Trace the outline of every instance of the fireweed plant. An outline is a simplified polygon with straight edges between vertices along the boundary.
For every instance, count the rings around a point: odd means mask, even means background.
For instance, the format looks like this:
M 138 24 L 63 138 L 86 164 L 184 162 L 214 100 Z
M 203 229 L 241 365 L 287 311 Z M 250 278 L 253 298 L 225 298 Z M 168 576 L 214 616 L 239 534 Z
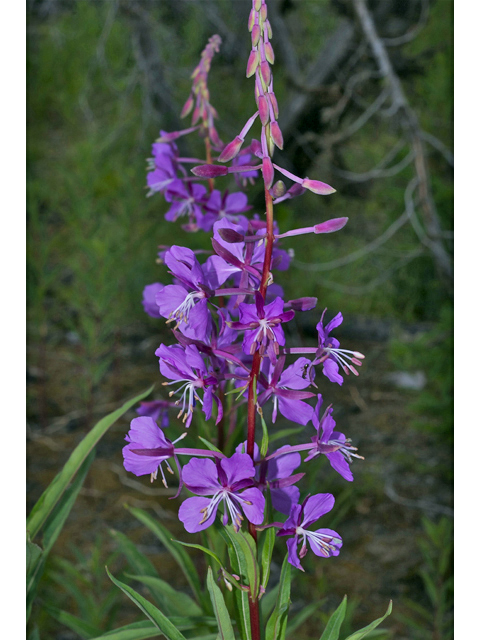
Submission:
M 194 72 L 191 92 L 182 110 L 181 117 L 191 116 L 191 127 L 175 132 L 161 131 L 148 162 L 148 195 L 161 194 L 169 206 L 164 219 L 180 223 L 185 232 L 210 234 L 213 252 L 204 260 L 205 252 L 182 246 L 161 246 L 158 261 L 168 268 L 173 283 L 154 283 L 145 287 L 142 299 L 146 313 L 155 318 L 164 319 L 171 329 L 172 344 L 161 344 L 155 352 L 169 399 L 142 403 L 127 435 L 123 453 L 125 469 L 137 476 L 150 475 L 152 482 L 159 476 L 166 487 L 168 473 L 178 472 L 178 497 L 183 487 L 192 494 L 181 503 L 177 516 L 189 534 L 203 531 L 215 524 L 233 553 L 251 557 L 243 574 L 240 561 L 227 570 L 212 549 L 201 548 L 219 562 L 219 579 L 229 591 L 237 590 L 237 629 L 243 639 L 285 638 L 291 567 L 304 572 L 301 562 L 309 550 L 322 562 L 341 553 L 342 534 L 322 526 L 321 517 L 335 507 L 332 493 L 301 494 L 302 465 L 313 465 L 322 454 L 346 481 L 353 482 L 352 459 L 361 457 L 349 438 L 336 429 L 332 406 L 327 406 L 314 380 L 343 385 L 343 375 L 357 374 L 365 355 L 341 348 L 333 333 L 343 320 L 341 312 L 329 319 L 326 308 L 319 313 L 317 347 L 288 344 L 284 328 L 297 314 L 316 309 L 317 298 L 303 297 L 286 301 L 275 274 L 290 267 L 291 253 L 280 246 L 283 240 L 306 234 L 327 234 L 341 230 L 347 224 L 347 217 L 334 218 L 309 227 L 280 230 L 274 219 L 274 206 L 309 191 L 324 197 L 336 190 L 319 180 L 296 176 L 273 161 L 274 151 L 283 149 L 278 106 L 273 87 L 274 50 L 266 0 L 253 0 L 248 23 L 252 43 L 245 74 L 254 81 L 255 110 L 232 141 L 223 144 L 214 125 L 218 114 L 210 102 L 208 75 L 214 54 L 219 51 L 221 40 L 217 34 L 211 37 Z M 277 604 L 265 628 L 260 615 L 259 601 L 266 592 L 275 538 L 287 547 Z M 304 427 L 303 443 L 271 450 L 263 408 L 270 405 L 274 424 L 279 413 L 288 420 Z M 203 437 L 204 449 L 185 446 L 183 441 L 201 411 L 205 418 L 196 422 L 215 420 L 217 437 L 216 446 Z M 221 636 L 235 638 L 230 620 L 221 615 L 225 608 L 221 590 L 210 580 L 209 589 Z M 183 156 L 176 141 L 189 135 L 200 135 L 205 147 L 205 159 Z M 257 180 L 264 181 L 265 210 L 252 215 L 245 189 Z M 165 434 L 172 409 L 186 430 L 172 442 Z M 233 173 L 237 190 L 221 189 L 221 180 Z M 256 120 L 261 124 L 260 139 L 245 140 Z M 336 611 L 338 628 L 346 611 Z M 227 444 L 233 455 L 225 455 Z

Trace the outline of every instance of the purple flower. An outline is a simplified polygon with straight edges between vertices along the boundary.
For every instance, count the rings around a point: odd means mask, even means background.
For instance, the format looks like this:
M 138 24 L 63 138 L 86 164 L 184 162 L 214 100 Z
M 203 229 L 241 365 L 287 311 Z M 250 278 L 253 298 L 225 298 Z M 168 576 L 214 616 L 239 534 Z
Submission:
M 166 286 L 157 292 L 155 299 L 161 316 L 167 318 L 169 322 L 177 322 L 176 327 L 190 337 L 203 341 L 211 330 L 211 317 L 207 305 L 207 299 L 213 295 L 211 285 L 216 286 L 216 273 L 210 266 L 209 261 L 202 267 L 191 249 L 174 245 L 165 254 L 164 259 L 171 272 L 181 283 Z M 196 312 L 191 313 L 194 307 Z
M 165 216 L 166 221 L 176 221 L 179 217 L 188 216 L 190 222 L 194 220 L 199 226 L 203 217 L 202 208 L 204 204 L 206 192 L 206 188 L 202 185 L 191 183 L 186 183 L 181 180 L 177 179 L 170 184 L 165 192 L 165 200 L 173 203 Z
M 156 401 L 145 401 L 140 403 L 140 407 L 138 407 L 136 411 L 139 416 L 148 416 L 157 422 L 161 417 L 161 429 L 168 428 L 169 422 L 168 409 L 171 408 L 173 403 L 165 400 L 160 400 Z
M 213 399 L 217 402 L 218 408 L 217 424 L 223 415 L 222 406 L 219 400 L 212 390 L 218 383 L 217 377 L 212 372 L 207 370 L 205 363 L 196 346 L 192 345 L 183 346 L 177 345 L 166 346 L 161 344 L 155 353 L 160 359 L 160 372 L 172 382 L 163 383 L 164 385 L 181 384 L 178 390 L 169 392 L 170 396 L 181 394 L 181 398 L 176 401 L 176 405 L 182 404 L 181 409 L 177 417 L 180 418 L 183 414 L 183 421 L 188 429 L 192 421 L 193 411 L 197 401 L 201 404 L 207 420 L 211 418 Z M 198 395 L 203 389 L 203 399 Z
M 255 486 L 263 492 L 268 486 L 270 489 L 273 508 L 278 511 L 286 515 L 289 514 L 293 505 L 298 503 L 300 495 L 300 490 L 294 484 L 300 480 L 304 475 L 304 473 L 293 474 L 293 472 L 301 463 L 301 454 L 288 452 L 284 455 L 280 455 L 269 460 L 260 458 L 260 452 L 257 444 L 255 442 L 254 447 L 254 459 L 256 468 L 255 479 Z M 246 450 L 246 441 L 237 446 L 236 450 L 239 454 Z M 275 452 L 277 454 L 290 446 L 286 445 Z
M 305 459 L 305 462 L 310 460 L 322 454 L 326 455 L 332 467 L 344 478 L 350 482 L 354 479 L 349 466 L 353 457 L 363 459 L 363 457 L 356 454 L 358 448 L 351 446 L 351 439 L 346 439 L 344 434 L 339 432 L 334 431 L 336 423 L 332 416 L 333 409 L 330 405 L 325 411 L 321 419 L 319 419 L 319 413 L 322 402 L 322 397 L 319 393 L 317 404 L 315 408 L 312 420 L 318 434 L 311 439 L 314 445 L 311 451 Z
M 174 444 L 185 436 L 182 436 L 173 442 L 167 439 L 153 418 L 146 416 L 133 419 L 130 426 L 130 430 L 125 438 L 128 443 L 123 449 L 124 465 L 126 470 L 138 476 L 150 474 L 152 483 L 157 477 L 159 468 L 164 486 L 168 487 L 166 481 L 162 466 L 164 462 L 169 472 L 174 473 L 168 463 L 168 459 L 174 456 Z
M 314 531 L 307 531 L 308 527 L 333 508 L 335 500 L 332 494 L 319 494 L 308 496 L 302 504 L 293 505 L 290 515 L 281 529 L 277 532 L 277 536 L 294 536 L 287 541 L 288 555 L 288 561 L 295 567 L 303 571 L 300 560 L 304 558 L 307 552 L 307 540 L 314 554 L 320 557 L 326 557 L 337 556 L 343 543 L 339 534 L 330 529 L 318 529 Z M 300 554 L 296 549 L 301 544 Z
M 339 341 L 335 338 L 329 335 L 330 331 L 339 326 L 343 321 L 343 316 L 339 312 L 324 328 L 323 323 L 323 319 L 327 309 L 325 309 L 319 322 L 316 327 L 318 332 L 318 350 L 312 364 L 316 364 L 323 363 L 323 373 L 331 382 L 336 382 L 341 386 L 343 383 L 343 379 L 339 372 L 339 365 L 347 375 L 351 372 L 358 376 L 358 371 L 347 361 L 350 361 L 359 367 L 363 363 L 359 360 L 364 358 L 364 355 L 356 351 L 345 350 L 339 349 L 340 345 Z
M 239 214 L 247 211 L 252 208 L 248 203 L 247 195 L 241 192 L 237 192 L 230 194 L 226 190 L 222 196 L 221 191 L 214 190 L 210 195 L 204 206 L 206 212 L 200 224 L 201 228 L 208 233 L 216 221 L 225 218 L 237 223 L 241 220 L 246 223 L 247 219 Z
M 155 283 L 148 285 L 146 285 L 143 291 L 143 298 L 142 302 L 145 312 L 150 316 L 156 318 L 160 318 L 161 316 L 158 306 L 156 302 L 156 294 L 163 290 L 164 287 L 165 286 L 159 283 Z
M 154 195 L 152 193 L 165 191 L 177 178 L 177 164 L 176 162 L 177 148 L 175 144 L 157 143 L 152 144 L 152 153 L 154 157 L 148 160 L 149 169 L 152 169 L 147 175 L 147 185 L 149 188 L 148 196 Z
M 263 375 L 258 378 L 259 385 L 267 389 L 258 396 L 258 402 L 261 407 L 269 398 L 273 396 L 273 407 L 272 422 L 275 423 L 277 415 L 277 408 L 284 417 L 299 424 L 305 425 L 312 419 L 313 411 L 312 407 L 301 400 L 313 397 L 313 393 L 306 391 L 300 391 L 311 385 L 311 380 L 307 374 L 308 368 L 311 364 L 307 358 L 300 358 L 282 372 L 285 361 L 285 356 L 281 356 L 273 366 L 271 362 L 264 360 L 262 368 L 268 367 L 267 381 Z
M 216 459 L 214 462 L 208 459 L 191 459 L 183 470 L 183 480 L 188 489 L 199 496 L 213 496 L 211 497 L 192 497 L 185 500 L 179 510 L 179 517 L 188 532 L 193 533 L 206 529 L 214 522 L 219 504 L 223 502 L 224 512 L 222 519 L 223 525 L 227 526 L 229 515 L 236 531 L 240 529 L 242 519 L 242 510 L 249 522 L 262 525 L 265 505 L 265 500 L 260 490 L 252 485 L 255 472 L 253 462 L 247 454 L 236 453 L 230 458 Z
M 242 348 L 246 354 L 252 355 L 259 349 L 261 356 L 266 352 L 272 362 L 276 362 L 276 357 L 279 353 L 279 345 L 283 346 L 285 342 L 285 336 L 280 324 L 292 320 L 295 312 L 291 310 L 283 313 L 284 301 L 278 296 L 271 304 L 265 305 L 262 295 L 256 290 L 255 295 L 255 304 L 240 303 L 239 308 L 239 322 L 230 323 L 231 327 L 237 330 L 245 330 Z

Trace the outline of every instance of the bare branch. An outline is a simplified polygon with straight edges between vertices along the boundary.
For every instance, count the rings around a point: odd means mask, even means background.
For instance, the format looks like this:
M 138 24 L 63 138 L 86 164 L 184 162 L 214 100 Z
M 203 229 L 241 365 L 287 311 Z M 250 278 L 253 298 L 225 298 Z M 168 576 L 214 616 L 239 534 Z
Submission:
M 359 173 L 347 171 L 332 167 L 332 171 L 339 176 L 354 182 L 365 182 L 374 179 L 394 176 L 400 172 L 410 164 L 414 158 L 414 152 L 410 151 L 405 157 L 396 164 L 387 168 L 375 168 L 367 172 Z
M 418 23 L 412 28 L 403 35 L 398 37 L 390 38 L 382 38 L 383 43 L 387 46 L 395 46 L 402 45 L 413 40 L 421 31 L 425 27 L 428 20 L 429 10 L 428 0 L 421 0 L 421 12 Z
M 454 157 L 452 152 L 437 138 L 431 134 L 426 132 L 422 130 L 421 134 L 422 138 L 443 155 L 443 156 L 450 166 L 454 167 Z
M 452 283 L 453 273 L 451 259 L 443 244 L 442 231 L 435 205 L 431 192 L 429 176 L 422 139 L 422 131 L 415 113 L 411 108 L 405 95 L 398 77 L 394 70 L 384 44 L 378 35 L 371 15 L 364 0 L 352 0 L 353 5 L 363 32 L 370 45 L 376 61 L 382 74 L 387 80 L 393 103 L 396 107 L 401 116 L 400 123 L 409 136 L 415 155 L 415 167 L 418 179 L 420 202 L 426 234 L 429 238 L 429 245 L 440 273 L 445 277 L 447 285 L 450 289 Z

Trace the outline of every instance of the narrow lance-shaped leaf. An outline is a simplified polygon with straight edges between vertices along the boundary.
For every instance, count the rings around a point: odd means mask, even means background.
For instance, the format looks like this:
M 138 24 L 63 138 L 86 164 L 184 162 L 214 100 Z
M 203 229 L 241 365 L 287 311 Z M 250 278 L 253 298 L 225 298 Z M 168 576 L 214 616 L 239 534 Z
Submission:
M 220 532 L 228 547 L 228 552 L 233 573 L 239 576 L 240 582 L 244 584 L 248 581 L 249 570 L 244 552 L 232 528 L 230 532 L 223 528 Z M 249 591 L 235 590 L 234 595 L 233 593 L 236 613 L 236 617 L 242 640 L 252 640 L 250 619 L 249 596 Z
M 364 628 L 357 631 L 350 635 L 346 640 L 360 640 L 366 636 L 383 622 L 387 616 L 389 616 L 392 610 L 392 601 L 390 601 L 389 605 L 386 612 L 382 617 L 377 619 Z
M 235 640 L 233 629 L 229 614 L 221 590 L 215 582 L 211 568 L 209 566 L 207 577 L 207 586 L 212 602 L 215 615 L 219 629 L 218 640 Z
M 160 610 L 130 587 L 117 579 L 112 575 L 106 566 L 107 574 L 114 584 L 120 588 L 138 607 L 153 623 L 165 636 L 169 640 L 186 640 L 184 635 L 180 632 Z
M 153 386 L 147 390 L 128 401 L 120 408 L 100 420 L 77 446 L 72 453 L 61 471 L 43 493 L 33 508 L 27 520 L 27 528 L 33 540 L 64 493 L 84 461 L 97 443 L 111 426 L 134 405 L 151 393 Z
M 338 640 L 340 629 L 345 617 L 347 604 L 347 596 L 345 595 L 340 605 L 332 615 L 329 620 L 320 640 Z
M 274 528 L 272 527 L 266 529 L 263 535 L 263 546 L 261 552 L 262 579 L 261 584 L 264 589 L 266 589 L 270 575 L 271 565 L 273 552 L 276 536 Z
M 95 457 L 95 451 L 92 451 L 83 463 L 72 483 L 58 501 L 53 510 L 48 517 L 45 523 L 42 541 L 43 550 L 40 556 L 34 548 L 40 549 L 30 541 L 28 541 L 30 552 L 34 551 L 34 556 L 30 555 L 30 564 L 27 576 L 27 621 L 30 617 L 31 609 L 39 582 L 42 577 L 47 557 L 63 527 L 66 520 L 74 504 L 78 494 L 82 486 L 87 473 Z
M 205 600 L 202 591 L 198 574 L 191 559 L 185 550 L 176 544 L 171 537 L 170 532 L 158 521 L 145 511 L 141 509 L 125 506 L 138 520 L 144 524 L 156 535 L 163 545 L 176 561 L 187 579 L 199 604 L 205 604 Z
M 162 594 L 163 600 L 167 613 L 173 616 L 202 616 L 203 612 L 197 603 L 185 593 L 175 590 L 172 586 L 160 578 L 147 575 L 133 575 L 127 574 L 128 577 L 144 584 L 152 590 Z
M 286 633 L 288 613 L 290 602 L 291 570 L 291 565 L 288 561 L 288 554 L 286 554 L 282 567 L 278 594 L 275 607 L 267 623 L 266 630 L 266 640 L 284 640 Z

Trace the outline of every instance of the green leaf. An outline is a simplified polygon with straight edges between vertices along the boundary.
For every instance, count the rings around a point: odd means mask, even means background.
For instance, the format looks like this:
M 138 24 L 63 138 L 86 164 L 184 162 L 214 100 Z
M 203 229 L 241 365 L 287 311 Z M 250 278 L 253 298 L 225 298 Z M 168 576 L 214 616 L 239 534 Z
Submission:
M 262 439 L 260 449 L 260 454 L 263 459 L 267 455 L 269 443 L 269 439 L 268 428 L 266 424 L 265 420 L 263 416 L 263 412 L 259 406 L 257 410 L 258 415 L 259 414 L 262 427 L 262 434 L 263 432 Z
M 277 598 L 275 607 L 267 623 L 266 630 L 266 640 L 284 640 L 286 633 L 288 613 L 290 602 L 291 570 L 291 565 L 288 561 L 288 554 L 286 554 L 282 567 Z
M 75 448 L 61 471 L 43 493 L 33 508 L 27 520 L 27 529 L 32 540 L 34 539 L 59 501 L 74 477 L 97 443 L 111 426 L 134 405 L 151 393 L 153 386 L 147 390 L 128 401 L 120 408 L 100 420 Z
M 138 550 L 135 544 L 123 533 L 114 529 L 110 529 L 110 533 L 117 544 L 121 552 L 125 555 L 130 566 L 135 572 L 141 575 L 145 575 L 155 577 L 159 577 L 156 569 L 147 556 Z
M 82 486 L 87 473 L 95 457 L 95 451 L 91 451 L 87 458 L 85 459 L 72 483 L 60 498 L 54 508 L 50 513 L 45 523 L 42 541 L 43 551 L 40 557 L 35 550 L 35 557 L 32 557 L 33 547 L 38 546 L 30 542 L 30 570 L 27 576 L 27 584 L 26 588 L 27 598 L 26 608 L 28 621 L 38 585 L 42 576 L 48 555 L 61 531 L 66 520 L 74 504 L 78 494 Z M 31 561 L 35 562 L 34 566 Z
M 143 510 L 126 505 L 126 507 L 137 519 L 148 527 L 157 537 L 170 554 L 176 561 L 186 577 L 199 604 L 204 604 L 205 600 L 202 591 L 198 574 L 190 557 L 182 546 L 178 546 L 172 539 L 168 530 L 160 522 L 156 520 L 149 514 Z
M 272 611 L 275 605 L 277 598 L 280 584 L 276 584 L 273 588 L 268 591 L 260 600 L 260 607 L 263 618 L 267 619 L 267 617 Z
M 314 611 L 326 600 L 324 599 L 312 603 L 306 606 L 295 616 L 289 621 L 287 625 L 286 636 L 288 637 L 300 626 L 314 613 Z
M 219 558 L 214 552 L 207 548 L 201 545 L 192 543 L 187 543 L 177 540 L 173 539 L 172 541 L 177 543 L 183 546 L 194 548 L 195 548 L 201 551 L 215 559 L 218 564 L 222 567 L 222 563 Z
M 143 621 L 139 622 L 136 622 L 108 632 L 93 639 L 94 640 L 101 640 L 105 639 L 112 640 L 146 640 L 150 638 L 158 638 L 159 634 L 159 631 L 156 625 L 155 625 L 150 622 Z
M 41 548 L 37 545 L 33 543 L 29 540 L 29 536 L 27 536 L 26 557 L 27 585 L 35 571 L 37 565 L 41 557 L 43 552 Z
M 295 427 L 293 428 L 288 428 L 280 430 L 270 436 L 270 444 L 280 439 L 303 432 L 305 428 L 301 427 Z
M 332 615 L 329 620 L 320 640 L 338 640 L 340 629 L 345 617 L 347 605 L 347 596 L 345 595 L 340 605 Z
M 169 614 L 181 616 L 202 616 L 203 612 L 197 603 L 185 593 L 176 590 L 166 582 L 157 577 L 153 577 L 149 575 L 134 575 L 126 574 L 131 578 L 136 580 L 144 584 L 156 592 L 160 592 L 163 596 L 164 601 Z
M 366 627 L 355 632 L 346 638 L 346 640 L 360 640 L 368 635 L 372 631 L 381 624 L 386 617 L 389 616 L 392 610 L 392 601 L 390 601 L 389 605 L 385 614 L 381 617 L 371 623 Z
M 120 588 L 139 608 L 167 638 L 169 640 L 186 640 L 182 633 L 178 630 L 160 610 L 130 587 L 113 577 L 106 566 L 107 574 L 114 584 Z
M 232 572 L 240 577 L 240 583 L 246 584 L 248 577 L 248 571 L 247 562 L 241 546 L 236 539 L 229 536 L 227 532 L 223 528 L 219 531 L 227 544 L 228 551 Z M 249 597 L 248 592 L 236 589 L 233 594 L 236 614 L 236 618 L 239 628 L 242 640 L 252 640 L 250 620 Z
M 261 551 L 261 556 L 262 578 L 261 584 L 264 589 L 266 589 L 270 575 L 271 565 L 273 552 L 276 536 L 274 528 L 272 527 L 265 530 L 265 535 L 262 536 L 263 540 L 263 545 Z
M 235 640 L 233 629 L 229 614 L 221 590 L 215 582 L 211 568 L 209 566 L 207 576 L 207 586 L 213 606 L 214 612 L 219 629 L 218 640 Z
M 198 436 L 199 440 L 210 450 L 217 452 L 222 453 L 217 447 L 204 438 L 200 436 Z
M 241 530 L 235 532 L 233 525 L 228 525 L 223 528 L 223 534 L 227 536 L 229 541 L 242 552 L 246 565 L 246 575 L 251 594 L 254 599 L 258 596 L 259 588 L 259 569 L 256 557 L 257 550 L 255 541 L 250 534 Z
M 101 629 L 67 612 L 47 604 L 43 604 L 42 607 L 54 618 L 59 622 L 67 627 L 82 638 L 88 640 L 97 636 L 101 633 Z

